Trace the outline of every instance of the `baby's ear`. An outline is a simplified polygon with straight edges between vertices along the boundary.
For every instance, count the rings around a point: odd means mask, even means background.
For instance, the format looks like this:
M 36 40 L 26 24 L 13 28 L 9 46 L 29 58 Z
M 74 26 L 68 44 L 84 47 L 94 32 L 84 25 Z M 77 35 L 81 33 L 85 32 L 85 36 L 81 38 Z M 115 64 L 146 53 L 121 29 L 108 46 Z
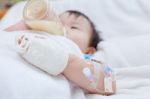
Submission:
M 93 47 L 88 47 L 86 50 L 86 54 L 92 54 L 96 52 L 96 49 Z

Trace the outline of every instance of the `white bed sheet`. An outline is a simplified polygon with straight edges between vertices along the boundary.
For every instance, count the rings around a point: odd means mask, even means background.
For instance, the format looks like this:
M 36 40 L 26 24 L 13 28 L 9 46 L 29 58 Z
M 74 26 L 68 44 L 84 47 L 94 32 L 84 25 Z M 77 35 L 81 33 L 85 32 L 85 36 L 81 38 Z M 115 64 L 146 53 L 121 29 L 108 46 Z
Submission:
M 48 75 L 36 68 L 27 63 L 19 57 L 15 50 L 14 43 L 15 36 L 19 32 L 10 33 L 2 31 L 6 27 L 17 22 L 22 16 L 21 12 L 25 2 L 19 4 L 12 8 L 0 23 L 0 70 L 0 99 L 100 99 L 134 99 L 132 98 L 141 99 L 150 99 L 150 93 L 149 95 L 150 87 L 150 51 L 150 46 L 149 48 L 150 40 L 150 31 L 149 24 L 150 26 L 149 15 L 149 0 L 108 0 L 93 0 L 89 1 L 85 0 L 62 0 L 62 3 L 57 3 L 58 13 L 68 9 L 75 9 L 80 10 L 84 12 L 93 19 L 96 24 L 98 29 L 103 31 L 103 36 L 107 42 L 100 43 L 98 47 L 104 51 L 100 50 L 95 54 L 95 57 L 105 60 L 112 66 L 116 69 L 117 79 L 117 94 L 112 96 L 104 96 L 98 95 L 84 94 L 80 88 L 75 87 L 71 87 L 70 83 L 62 76 L 55 78 Z M 60 5 L 63 3 L 63 6 Z

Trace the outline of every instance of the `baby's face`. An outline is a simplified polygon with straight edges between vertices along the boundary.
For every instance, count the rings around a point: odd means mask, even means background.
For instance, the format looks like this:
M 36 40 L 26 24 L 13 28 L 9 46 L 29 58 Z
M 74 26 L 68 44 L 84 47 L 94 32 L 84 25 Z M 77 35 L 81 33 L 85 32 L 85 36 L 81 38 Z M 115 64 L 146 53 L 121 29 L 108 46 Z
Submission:
M 60 18 L 62 22 L 64 26 L 65 24 L 67 31 L 67 37 L 77 44 L 84 53 L 88 52 L 87 51 L 88 46 L 89 48 L 90 41 L 92 34 L 92 29 L 90 24 L 88 20 L 82 16 L 78 16 L 77 18 L 77 16 L 73 14 L 70 14 L 67 12 L 62 14 L 61 13 Z

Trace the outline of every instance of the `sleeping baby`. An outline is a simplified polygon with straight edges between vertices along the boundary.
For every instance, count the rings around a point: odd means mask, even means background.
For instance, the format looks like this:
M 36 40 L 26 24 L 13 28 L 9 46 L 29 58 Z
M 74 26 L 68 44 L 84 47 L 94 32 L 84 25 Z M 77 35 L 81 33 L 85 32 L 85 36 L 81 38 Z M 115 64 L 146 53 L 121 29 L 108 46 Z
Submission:
M 108 66 L 104 63 L 100 61 L 93 59 L 92 54 L 96 51 L 96 47 L 98 43 L 103 40 L 99 36 L 91 20 L 87 16 L 80 12 L 72 10 L 67 11 L 61 14 L 58 18 L 52 10 L 45 12 L 48 14 L 43 14 L 46 6 L 37 8 L 35 13 L 32 11 L 27 12 L 27 15 L 25 15 L 24 20 L 6 29 L 7 31 L 28 30 L 37 30 L 41 32 L 35 33 L 28 33 L 20 34 L 17 38 L 16 43 L 20 50 L 20 55 L 27 61 L 37 67 L 45 71 L 51 75 L 58 76 L 56 75 L 62 74 L 68 79 L 86 91 L 90 93 L 106 95 L 110 95 L 116 93 L 116 84 L 114 72 L 112 68 Z M 47 3 L 45 0 L 38 0 L 38 4 L 43 5 Z M 30 4 L 36 4 L 31 0 Z M 53 20 L 52 16 L 57 18 Z M 43 16 L 41 18 L 41 12 Z M 32 5 L 32 9 L 34 8 Z M 37 2 L 37 0 L 34 1 Z M 29 7 L 29 5 L 26 6 Z

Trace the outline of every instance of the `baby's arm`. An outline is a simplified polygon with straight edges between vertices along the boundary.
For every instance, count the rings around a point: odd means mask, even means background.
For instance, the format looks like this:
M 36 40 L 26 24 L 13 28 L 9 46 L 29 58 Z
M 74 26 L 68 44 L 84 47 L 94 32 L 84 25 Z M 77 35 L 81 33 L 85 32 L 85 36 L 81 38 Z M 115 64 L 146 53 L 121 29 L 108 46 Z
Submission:
M 114 81 L 112 81 L 112 92 L 105 92 L 104 80 L 105 76 L 104 73 L 101 72 L 100 75 L 101 75 L 98 82 L 97 87 L 97 89 L 92 88 L 90 85 L 90 83 L 91 83 L 83 73 L 83 69 L 86 67 L 90 68 L 91 71 L 93 67 L 93 66 L 83 59 L 72 54 L 73 55 L 70 55 L 69 59 L 69 63 L 65 70 L 64 70 L 63 74 L 70 80 L 81 87 L 85 89 L 89 92 L 92 93 L 96 93 L 100 94 L 109 95 L 114 94 L 116 91 L 116 82 Z
M 9 31 L 7 32 L 14 31 L 25 30 L 29 30 L 29 27 L 25 24 L 24 20 L 22 20 L 16 23 L 17 24 L 12 25 L 5 29 L 5 31 Z
M 58 39 L 61 41 L 65 39 L 59 38 L 56 39 L 56 36 L 47 36 L 35 34 L 22 34 L 24 35 L 19 36 L 17 40 L 18 47 L 21 49 L 21 55 L 25 60 L 43 70 L 52 75 L 57 75 L 61 73 L 63 73 L 65 76 L 67 78 L 74 83 L 82 88 L 86 89 L 87 91 L 91 93 L 95 93 L 107 95 L 114 94 L 116 90 L 116 83 L 113 74 L 113 70 L 107 66 L 104 65 L 100 63 L 91 61 L 87 61 L 80 57 L 73 54 L 67 53 L 69 52 L 64 49 L 60 49 L 62 48 L 62 45 L 59 45 Z

